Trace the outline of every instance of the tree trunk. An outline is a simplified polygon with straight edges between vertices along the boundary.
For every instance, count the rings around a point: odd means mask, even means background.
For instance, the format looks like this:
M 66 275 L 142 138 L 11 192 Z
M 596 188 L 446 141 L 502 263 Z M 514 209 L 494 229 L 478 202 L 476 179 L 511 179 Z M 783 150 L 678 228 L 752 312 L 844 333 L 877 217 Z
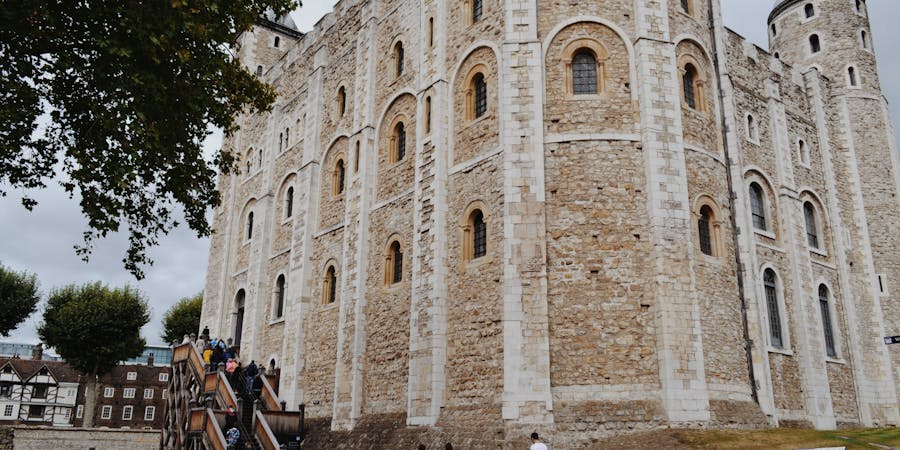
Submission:
M 97 395 L 96 391 L 97 389 L 97 378 L 96 374 L 87 374 L 86 377 L 85 402 L 84 409 L 83 428 L 93 428 L 94 424 L 95 407 Z

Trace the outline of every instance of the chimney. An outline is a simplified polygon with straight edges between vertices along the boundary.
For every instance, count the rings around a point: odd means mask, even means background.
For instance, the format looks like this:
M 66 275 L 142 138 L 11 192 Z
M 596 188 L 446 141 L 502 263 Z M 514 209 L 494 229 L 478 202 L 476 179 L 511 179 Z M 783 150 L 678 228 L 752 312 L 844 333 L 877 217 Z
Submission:
M 33 347 L 32 354 L 32 359 L 37 360 L 42 360 L 43 350 L 42 343 L 38 343 Z
M 154 355 L 151 351 L 148 355 L 147 360 L 147 366 L 149 367 L 153 367 L 154 365 Z

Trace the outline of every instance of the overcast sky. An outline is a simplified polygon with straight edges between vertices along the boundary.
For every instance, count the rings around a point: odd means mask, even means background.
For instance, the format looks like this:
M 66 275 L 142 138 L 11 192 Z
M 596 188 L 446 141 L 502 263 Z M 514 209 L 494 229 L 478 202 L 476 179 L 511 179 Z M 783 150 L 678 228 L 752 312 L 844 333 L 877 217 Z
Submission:
M 127 236 L 117 235 L 96 242 L 90 262 L 85 264 L 74 253 L 73 245 L 79 243 L 86 224 L 75 200 L 69 200 L 60 188 L 51 183 L 51 188 L 31 195 L 41 203 L 29 214 L 20 205 L 20 193 L 12 192 L 8 197 L 0 198 L 0 262 L 7 267 L 36 273 L 41 283 L 41 292 L 45 295 L 51 288 L 67 284 L 100 280 L 115 286 L 130 283 L 137 286 L 148 298 L 152 309 L 152 320 L 144 329 L 144 336 L 149 343 L 161 343 L 161 315 L 178 299 L 195 294 L 203 289 L 207 263 L 208 239 L 198 239 L 187 227 L 180 227 L 162 239 L 159 246 L 150 252 L 156 264 L 146 269 L 146 279 L 138 283 L 123 269 L 122 258 L 127 247 Z M 891 105 L 895 129 L 900 123 L 900 28 L 893 24 L 900 18 L 900 0 L 868 0 L 883 91 Z M 767 48 L 766 21 L 772 0 L 721 0 L 726 25 L 763 48 Z M 292 14 L 301 31 L 307 31 L 330 9 L 333 1 L 305 0 L 305 6 Z M 13 333 L 8 341 L 37 343 L 35 328 L 41 315 L 40 311 Z M 221 135 L 214 135 L 207 142 L 208 147 L 217 147 L 221 142 Z

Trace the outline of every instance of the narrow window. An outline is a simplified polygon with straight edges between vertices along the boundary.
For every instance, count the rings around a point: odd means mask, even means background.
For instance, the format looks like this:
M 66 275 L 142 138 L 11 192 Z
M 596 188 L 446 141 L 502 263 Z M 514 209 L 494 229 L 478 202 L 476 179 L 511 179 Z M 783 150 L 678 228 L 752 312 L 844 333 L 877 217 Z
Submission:
M 597 68 L 596 59 L 593 52 L 587 49 L 582 49 L 574 54 L 572 61 L 573 94 L 597 94 Z
M 279 154 L 283 149 L 284 137 L 282 132 L 279 135 Z
M 824 284 L 819 286 L 818 294 L 820 307 L 822 316 L 823 327 L 826 349 L 827 356 L 833 358 L 837 357 L 834 335 L 832 322 L 830 313 L 829 298 L 830 297 L 828 288 Z
M 687 14 L 690 14 L 690 0 L 681 0 L 680 2 L 683 12 Z
M 755 119 L 752 115 L 747 115 L 746 122 L 747 138 L 753 142 L 758 142 L 758 126 Z
M 849 83 L 851 87 L 856 87 L 858 84 L 857 80 L 856 71 L 854 67 L 849 67 L 848 70 L 848 77 Z
M 153 406 L 146 406 L 145 409 L 144 420 L 147 421 L 153 421 L 155 416 L 155 407 Z
M 821 46 L 819 37 L 815 34 L 814 34 L 809 37 L 809 40 L 811 53 L 817 53 L 821 51 Z
M 483 74 L 479 73 L 473 77 L 473 85 L 475 97 L 474 116 L 476 118 L 482 117 L 486 113 L 487 103 L 487 87 L 484 76 Z
M 771 269 L 766 269 L 764 273 L 764 285 L 766 302 L 769 318 L 770 338 L 772 347 L 783 348 L 783 339 L 777 289 L 776 277 L 775 272 Z
M 345 186 L 345 165 L 342 159 L 337 162 L 335 169 L 335 185 L 334 194 L 339 195 L 344 192 Z
M 280 274 L 276 282 L 276 318 L 279 318 L 283 317 L 283 313 L 285 294 L 285 276 Z
M 697 76 L 697 69 L 691 64 L 687 64 L 685 67 L 683 77 L 683 97 L 686 104 L 693 109 L 697 109 L 695 94 L 695 83 Z
M 285 218 L 289 218 L 292 217 L 293 202 L 294 192 L 294 188 L 290 186 L 287 190 L 285 197 Z
M 101 419 L 107 420 L 111 418 L 112 410 L 112 406 L 107 405 L 102 407 L 101 414 Z
M 285 148 L 288 148 L 290 144 L 290 128 L 286 126 L 284 134 Z
M 253 231 L 253 222 L 254 216 L 253 212 L 248 213 L 247 224 L 247 240 L 252 239 Z
M 815 209 L 811 202 L 804 202 L 804 213 L 808 245 L 812 248 L 819 248 L 819 239 L 817 231 L 816 216 Z
M 860 35 L 861 36 L 862 48 L 868 50 L 869 48 L 868 38 L 867 33 L 865 30 L 861 30 Z
M 712 210 L 708 205 L 704 205 L 700 210 L 700 216 L 698 219 L 698 230 L 701 252 L 709 256 L 713 256 L 712 233 L 711 227 L 712 217 Z
M 756 229 L 765 231 L 767 228 L 767 220 L 765 210 L 765 205 L 763 197 L 763 191 L 759 184 L 753 182 L 750 186 L 749 191 L 753 224 Z
M 275 37 L 274 38 L 274 47 L 279 47 L 280 42 L 280 38 L 277 36 Z
M 862 12 L 861 5 L 861 0 L 855 0 L 855 8 L 857 12 Z
M 814 16 L 815 14 L 815 10 L 813 4 L 809 3 L 807 4 L 806 4 L 804 8 L 805 16 L 806 18 L 810 18 Z
M 259 165 L 260 169 L 262 167 L 263 157 L 263 151 L 264 150 L 260 149 L 258 151 L 258 157 Z
M 776 23 L 775 25 L 774 23 L 770 25 L 770 29 L 772 37 L 777 35 L 777 30 Z
M 479 21 L 482 15 L 483 9 L 483 4 L 482 0 L 472 0 L 472 22 L 474 23 Z
M 346 107 L 346 93 L 345 89 L 342 85 L 338 91 L 337 100 L 337 104 L 338 118 L 342 118 L 344 116 Z
M 326 272 L 324 283 L 323 295 L 324 301 L 323 303 L 330 304 L 336 302 L 336 274 L 334 266 L 329 266 Z
M 123 407 L 122 421 L 123 420 L 132 420 L 133 406 L 129 405 Z
M 262 65 L 258 65 L 256 70 L 256 74 L 259 78 L 260 77 L 263 75 L 263 67 Z
M 434 34 L 434 19 L 433 17 L 429 17 L 427 30 L 428 44 L 429 48 L 433 47 L 434 39 L 433 40 Z
M 402 281 L 403 256 L 400 244 L 398 241 L 394 241 L 390 248 L 390 259 L 392 264 L 391 283 L 398 283 Z
M 354 173 L 357 173 L 359 168 L 360 152 L 360 143 L 358 140 L 355 145 L 354 164 Z
M 800 139 L 798 142 L 798 156 L 801 163 L 805 165 L 809 165 L 809 153 L 808 148 L 804 140 Z
M 472 213 L 471 223 L 473 234 L 473 240 L 472 244 L 473 252 L 473 259 L 477 259 L 486 255 L 487 247 L 487 228 L 482 211 L 477 210 Z
M 400 161 L 405 157 L 406 147 L 406 139 L 405 126 L 402 121 L 395 126 L 394 146 L 395 144 L 394 162 Z
M 431 130 L 431 119 L 432 101 L 429 95 L 425 100 L 425 132 L 430 134 Z
M 245 163 L 248 176 L 252 170 L 252 166 L 253 150 L 251 147 L 246 154 L 246 159 Z
M 397 42 L 394 48 L 395 69 L 395 73 L 396 77 L 400 77 L 403 73 L 404 69 L 404 50 L 402 42 Z

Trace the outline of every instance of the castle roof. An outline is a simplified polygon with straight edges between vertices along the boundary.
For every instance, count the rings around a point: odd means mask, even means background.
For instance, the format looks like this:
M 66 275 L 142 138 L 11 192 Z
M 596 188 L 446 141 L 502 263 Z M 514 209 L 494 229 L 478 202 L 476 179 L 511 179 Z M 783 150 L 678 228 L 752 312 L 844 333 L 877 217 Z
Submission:
M 772 23 L 773 19 L 798 3 L 806 0 L 781 0 L 776 4 L 768 17 L 767 23 Z
M 261 25 L 290 36 L 296 37 L 298 38 L 303 36 L 303 32 L 300 32 L 296 24 L 289 13 L 278 17 L 275 14 L 273 10 L 267 10 L 260 18 L 258 22 Z

